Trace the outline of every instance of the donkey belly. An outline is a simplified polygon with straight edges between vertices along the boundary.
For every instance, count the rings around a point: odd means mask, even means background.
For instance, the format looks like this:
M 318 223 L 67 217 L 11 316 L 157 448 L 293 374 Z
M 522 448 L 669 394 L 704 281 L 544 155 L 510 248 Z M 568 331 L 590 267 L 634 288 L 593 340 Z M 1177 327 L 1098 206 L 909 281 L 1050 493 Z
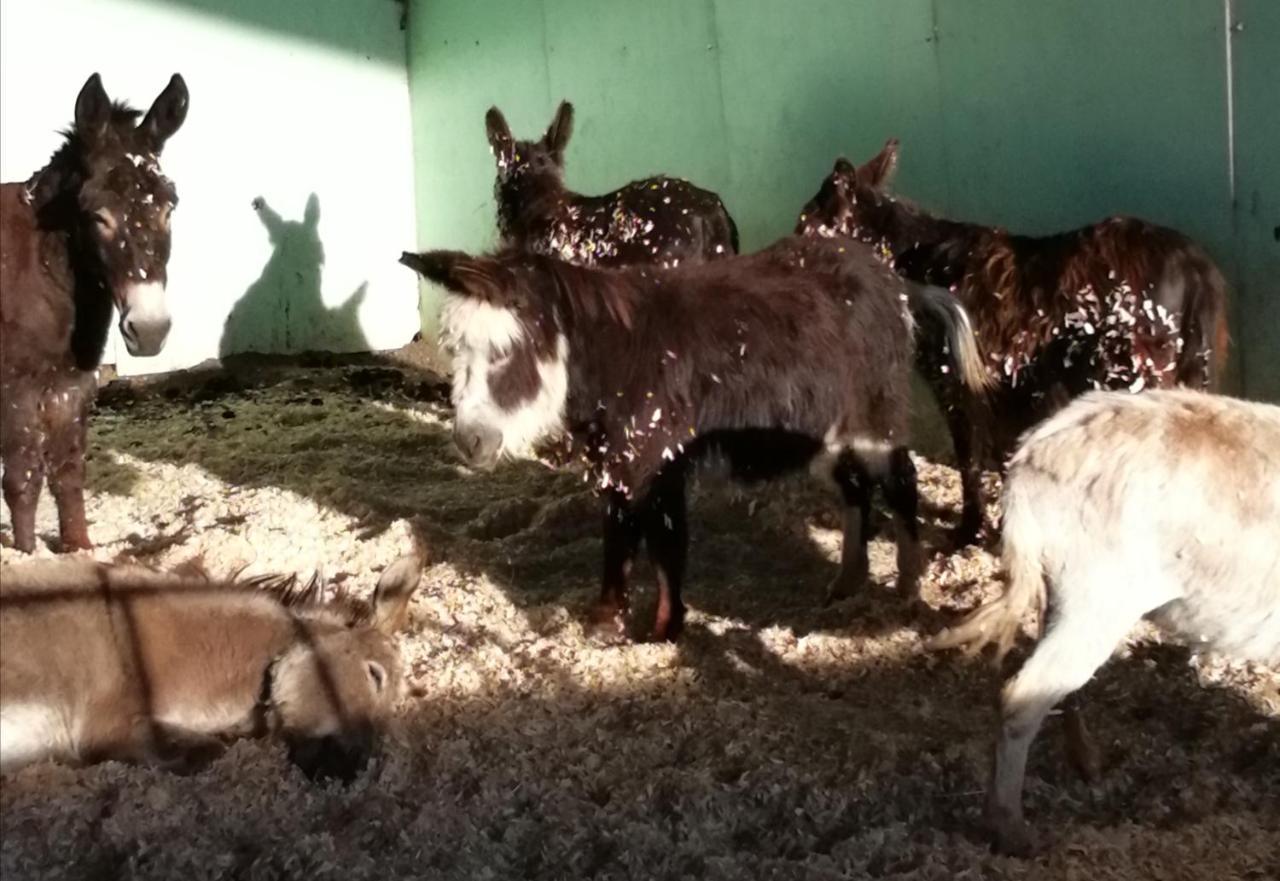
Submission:
M 733 431 L 713 432 L 704 437 L 697 452 L 700 458 L 713 461 L 721 459 L 728 463 L 729 474 L 733 479 L 747 483 L 771 480 L 806 467 L 823 448 L 821 440 L 805 434 L 775 429 L 743 429 Z

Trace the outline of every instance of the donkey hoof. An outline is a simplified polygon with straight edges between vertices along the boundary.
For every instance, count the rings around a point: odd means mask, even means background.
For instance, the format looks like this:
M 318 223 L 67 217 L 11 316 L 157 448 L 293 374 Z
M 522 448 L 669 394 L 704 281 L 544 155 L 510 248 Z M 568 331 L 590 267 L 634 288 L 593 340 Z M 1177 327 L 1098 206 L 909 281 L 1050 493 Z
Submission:
M 959 550 L 971 545 L 976 546 L 981 544 L 985 532 L 983 520 L 977 518 L 973 519 L 963 518 L 952 533 L 951 538 L 955 549 Z
M 849 598 L 859 592 L 866 580 L 866 575 L 848 575 L 842 572 L 830 581 L 824 590 L 824 607 L 829 607 L 838 602 Z
M 585 626 L 587 636 L 597 641 L 615 643 L 626 640 L 625 615 L 623 611 L 611 606 L 597 606 L 592 609 Z
M 997 852 L 1010 856 L 1024 858 L 1033 855 L 1038 848 L 1029 825 L 1021 818 L 1016 819 L 1006 816 L 994 816 L 988 811 L 987 823 L 992 835 L 992 845 Z
M 683 616 L 675 616 L 664 622 L 656 622 L 647 640 L 652 643 L 673 643 L 677 641 L 683 630 Z

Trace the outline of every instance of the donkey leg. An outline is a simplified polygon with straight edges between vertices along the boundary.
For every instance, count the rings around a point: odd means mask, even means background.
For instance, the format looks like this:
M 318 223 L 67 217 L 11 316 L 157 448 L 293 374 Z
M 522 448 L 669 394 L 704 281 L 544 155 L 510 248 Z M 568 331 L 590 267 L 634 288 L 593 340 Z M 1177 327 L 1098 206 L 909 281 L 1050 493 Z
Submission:
M 904 447 L 897 447 L 890 454 L 888 466 L 889 471 L 883 482 L 886 499 L 895 516 L 898 573 L 897 589 L 904 597 L 914 601 L 920 601 L 919 581 L 925 567 L 925 556 L 919 540 L 917 472 L 908 450 Z
M 962 511 L 960 521 L 953 533 L 953 540 L 957 548 L 976 543 L 984 524 L 984 504 L 980 464 L 976 456 L 975 430 L 971 420 L 960 404 L 953 404 L 945 408 L 958 469 L 960 473 L 962 492 Z
M 1090 734 L 1085 722 L 1078 694 L 1072 694 L 1063 703 L 1063 718 L 1065 742 L 1068 760 L 1078 775 L 1086 782 L 1096 782 L 1102 775 L 1102 757 L 1096 743 Z
M 37 503 L 44 476 L 43 449 L 34 437 L 29 444 L 16 445 L 13 449 L 6 450 L 4 460 L 3 495 L 10 512 L 13 525 L 15 547 L 22 552 L 31 553 L 35 547 L 35 527 Z
M 1054 706 L 1082 687 L 1102 665 L 1139 616 L 1125 614 L 1125 609 L 1112 609 L 1110 614 L 1078 614 L 1073 617 L 1069 611 L 1050 622 L 1048 631 L 1017 675 L 1004 686 L 1001 703 L 1001 727 L 985 813 L 999 850 L 1017 855 L 1027 855 L 1034 849 L 1032 837 L 1023 817 L 1022 792 L 1029 747 L 1044 719 Z
M 674 641 L 682 630 L 685 612 L 681 591 L 687 560 L 687 512 L 684 474 L 679 462 L 660 476 L 653 491 L 652 502 L 647 513 L 645 534 L 648 551 L 655 567 L 658 584 L 658 600 L 653 627 L 650 635 L 651 641 Z
M 612 631 L 612 635 L 623 635 L 625 628 L 625 619 L 628 603 L 628 578 L 641 538 L 641 530 L 635 514 L 625 496 L 618 492 L 611 492 L 607 500 L 603 524 L 604 567 L 601 594 L 590 615 L 590 628 L 598 633 Z
M 48 464 L 48 482 L 58 508 L 62 552 L 92 548 L 88 532 L 84 503 L 85 457 L 90 392 L 85 383 L 85 375 L 77 375 L 62 384 L 58 385 L 45 397 L 45 417 L 48 433 L 46 457 Z
M 867 545 L 871 536 L 871 494 L 873 485 L 864 463 L 850 451 L 845 451 L 838 459 L 832 475 L 840 489 L 845 508 L 841 560 L 839 572 L 825 590 L 825 605 L 848 597 L 864 586 L 869 576 L 869 560 L 867 554 Z

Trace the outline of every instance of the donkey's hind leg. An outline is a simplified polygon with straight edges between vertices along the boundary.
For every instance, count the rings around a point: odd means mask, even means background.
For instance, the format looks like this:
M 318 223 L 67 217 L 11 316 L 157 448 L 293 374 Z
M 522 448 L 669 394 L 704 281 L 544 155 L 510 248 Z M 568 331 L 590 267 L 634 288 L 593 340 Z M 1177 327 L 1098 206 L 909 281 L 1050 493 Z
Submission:
M 658 600 L 653 627 L 650 637 L 653 641 L 674 641 L 682 630 L 685 613 L 681 592 L 686 567 L 688 541 L 685 481 L 682 462 L 676 462 L 663 471 L 654 484 L 646 514 L 646 541 L 648 552 L 656 570 L 658 585 Z
M 1047 714 L 1059 703 L 1083 686 L 1108 657 L 1142 613 L 1129 614 L 1127 609 L 1106 609 L 1104 615 L 1086 603 L 1054 610 L 1045 635 L 1016 676 L 1004 686 L 1001 702 L 1001 726 L 985 814 L 1000 851 L 1024 856 L 1033 850 L 1032 839 L 1022 813 L 1022 792 L 1029 747 Z
M 46 453 L 49 486 L 57 504 L 62 552 L 91 548 L 85 512 L 84 492 L 85 476 L 85 455 L 87 444 L 87 421 L 93 381 L 92 374 L 76 372 L 55 385 L 45 396 L 44 415 L 48 437 Z
M 904 447 L 897 447 L 889 454 L 888 473 L 883 482 L 886 500 L 895 517 L 898 574 L 897 588 L 904 597 L 914 601 L 920 601 L 919 581 L 925 567 L 925 556 L 919 539 L 917 474 L 908 449 Z
M 617 491 L 610 493 L 606 504 L 603 522 L 603 551 L 604 559 L 601 594 L 590 614 L 589 627 L 594 634 L 616 638 L 624 635 L 628 598 L 629 576 L 642 535 L 642 526 L 625 496 Z
M 844 505 L 844 523 L 840 570 L 825 590 L 825 601 L 827 605 L 845 598 L 862 589 L 869 576 L 869 563 L 867 545 L 871 535 L 871 495 L 874 483 L 865 463 L 850 450 L 844 450 L 833 465 L 832 477 L 839 488 Z

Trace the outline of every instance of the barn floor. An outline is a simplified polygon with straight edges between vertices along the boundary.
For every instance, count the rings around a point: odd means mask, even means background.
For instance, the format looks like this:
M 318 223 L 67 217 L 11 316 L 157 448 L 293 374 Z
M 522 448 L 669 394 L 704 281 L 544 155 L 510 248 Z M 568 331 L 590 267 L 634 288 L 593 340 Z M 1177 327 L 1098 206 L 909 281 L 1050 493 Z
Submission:
M 874 589 L 826 610 L 818 602 L 840 543 L 834 507 L 818 488 L 799 482 L 736 494 L 708 478 L 693 499 L 688 631 L 679 645 L 602 646 L 585 638 L 578 620 L 597 587 L 597 507 L 578 474 L 557 474 L 536 463 L 511 464 L 491 474 L 470 474 L 453 459 L 442 389 L 429 378 L 392 367 L 351 365 L 206 374 L 179 386 L 108 387 L 93 423 L 90 516 L 100 558 L 128 554 L 160 566 L 200 557 L 213 573 L 313 570 L 368 591 L 380 569 L 420 540 L 434 555 L 404 648 L 411 685 L 400 725 L 379 766 L 348 787 L 311 785 L 268 743 L 242 742 L 204 773 L 183 778 L 112 763 L 79 771 L 45 764 L 6 778 L 0 790 L 0 873 L 6 881 L 64 878 L 426 879 L 589 878 L 897 878 L 1263 879 L 1280 877 L 1280 674 L 1268 668 L 1196 658 L 1143 632 L 1085 690 L 1089 722 L 1107 760 L 1103 780 L 1088 786 L 1069 772 L 1053 719 L 1033 750 L 1027 797 L 1029 815 L 1048 843 L 1041 857 L 1025 861 L 991 855 L 978 827 L 998 679 L 987 664 L 922 653 L 918 631 L 998 590 L 987 551 L 935 556 L 926 580 L 933 616 L 910 618 L 891 591 L 892 548 L 878 539 L 873 554 Z M 959 495 L 954 471 L 922 462 L 929 542 L 937 546 Z M 645 623 L 653 599 L 642 567 L 634 621 Z M 51 539 L 57 522 L 46 495 L 40 530 Z

